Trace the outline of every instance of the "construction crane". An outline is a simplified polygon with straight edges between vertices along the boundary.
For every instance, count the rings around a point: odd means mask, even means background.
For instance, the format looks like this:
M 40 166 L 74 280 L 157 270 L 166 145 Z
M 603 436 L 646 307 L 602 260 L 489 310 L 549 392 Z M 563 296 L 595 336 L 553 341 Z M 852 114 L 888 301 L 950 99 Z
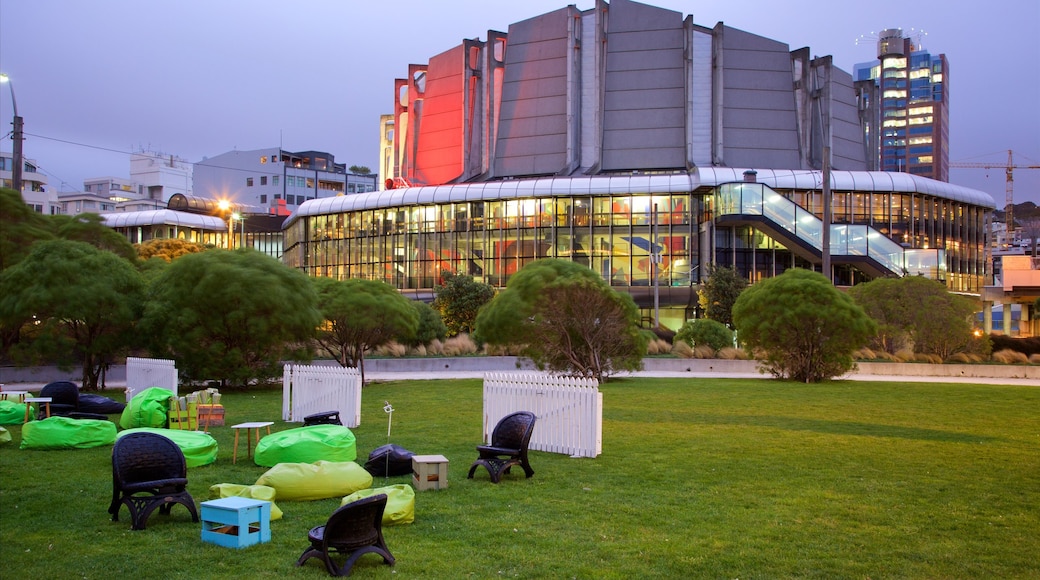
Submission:
M 949 167 L 960 168 L 1005 169 L 1006 177 L 1006 196 L 1005 217 L 1007 233 L 1007 240 L 1011 240 L 1014 229 L 1013 209 L 1014 205 L 1013 186 L 1013 169 L 1040 169 L 1040 165 L 1015 165 L 1013 161 L 1013 155 L 1012 150 L 1008 150 L 1008 157 L 1006 165 L 997 163 L 957 163 L 951 162 Z

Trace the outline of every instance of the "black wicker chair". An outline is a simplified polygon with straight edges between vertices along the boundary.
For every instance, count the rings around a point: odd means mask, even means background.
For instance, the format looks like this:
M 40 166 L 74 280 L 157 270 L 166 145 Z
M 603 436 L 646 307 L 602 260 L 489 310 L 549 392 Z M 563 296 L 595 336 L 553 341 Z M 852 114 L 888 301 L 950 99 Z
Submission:
M 67 381 L 57 381 L 49 383 L 42 388 L 40 392 L 39 397 L 51 398 L 50 409 L 51 415 L 67 416 L 72 413 L 79 411 L 79 389 L 74 383 Z M 38 418 L 42 419 L 46 417 L 45 405 L 40 405 Z
M 535 473 L 528 460 L 528 448 L 536 420 L 534 413 L 522 411 L 510 414 L 500 420 L 492 433 L 491 444 L 477 446 L 479 457 L 470 467 L 468 478 L 472 478 L 477 467 L 482 465 L 487 469 L 493 483 L 499 483 L 502 474 L 507 474 L 514 464 L 522 467 L 528 479 Z
M 379 554 L 387 565 L 394 566 L 395 560 L 386 544 L 382 532 L 382 519 L 387 500 L 386 494 L 379 494 L 355 501 L 339 508 L 331 515 L 325 525 L 312 528 L 308 535 L 311 545 L 306 549 L 298 560 L 295 566 L 302 566 L 309 558 L 316 557 L 322 559 L 329 573 L 334 576 L 349 576 L 353 565 L 361 556 L 369 552 Z M 331 552 L 336 552 L 341 555 L 348 555 L 342 566 L 337 566 L 333 560 Z
M 151 513 L 158 507 L 162 515 L 168 515 L 175 504 L 183 505 L 191 512 L 193 522 L 199 522 L 199 517 L 193 498 L 186 490 L 187 480 L 186 462 L 182 450 L 171 440 L 159 434 L 141 432 L 122 436 L 115 443 L 112 456 L 113 478 L 113 498 L 108 510 L 112 517 L 112 521 L 117 521 L 121 507 L 124 503 L 130 511 L 133 530 L 143 530 Z

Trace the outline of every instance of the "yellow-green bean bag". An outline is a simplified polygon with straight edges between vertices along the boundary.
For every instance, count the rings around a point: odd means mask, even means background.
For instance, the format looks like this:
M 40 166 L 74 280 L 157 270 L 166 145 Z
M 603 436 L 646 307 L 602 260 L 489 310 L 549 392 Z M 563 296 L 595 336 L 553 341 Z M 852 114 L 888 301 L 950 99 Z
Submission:
M 255 463 L 260 466 L 271 467 L 281 463 L 312 463 L 317 461 L 340 462 L 353 462 L 357 457 L 356 438 L 349 428 L 339 425 L 322 424 L 295 428 L 279 432 L 263 437 L 256 446 L 254 457 Z
M 3 427 L 0 427 L 0 444 L 7 443 L 12 441 L 12 437 L 7 429 Z
M 294 501 L 315 500 L 347 495 L 372 486 L 372 476 L 362 467 L 354 462 L 340 462 L 318 461 L 314 463 L 279 463 L 259 477 L 255 484 L 275 488 L 277 500 Z
M 116 425 L 109 420 L 85 419 L 76 419 L 60 416 L 53 416 L 47 419 L 26 423 L 23 429 L 20 449 L 80 449 L 111 445 L 116 441 Z
M 283 513 L 274 502 L 276 495 L 276 490 L 272 487 L 261 485 L 247 485 L 224 483 L 220 484 L 212 485 L 209 490 L 210 494 L 209 499 L 218 499 L 230 497 L 242 497 L 267 501 L 271 503 L 270 516 L 270 520 L 277 520 L 283 518 Z
M 387 503 L 383 513 L 382 525 L 408 524 L 414 522 L 415 508 L 415 491 L 409 484 L 397 484 L 378 488 L 372 488 L 360 490 L 344 498 L 341 502 L 341 506 L 365 498 L 380 494 L 387 494 Z
M 137 432 L 148 432 L 164 436 L 173 441 L 184 453 L 187 468 L 211 464 L 217 459 L 218 445 L 215 439 L 208 434 L 202 432 L 172 429 L 140 427 L 126 430 L 119 433 L 118 437 Z

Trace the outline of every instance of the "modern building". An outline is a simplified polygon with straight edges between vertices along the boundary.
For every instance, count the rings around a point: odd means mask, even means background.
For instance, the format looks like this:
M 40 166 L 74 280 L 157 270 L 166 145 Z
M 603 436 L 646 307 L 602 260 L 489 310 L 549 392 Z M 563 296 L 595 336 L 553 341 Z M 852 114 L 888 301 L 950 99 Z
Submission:
M 878 60 L 854 65 L 854 76 L 867 151 L 868 170 L 905 172 L 946 182 L 949 177 L 949 64 L 944 54 L 932 55 L 899 29 L 889 29 L 880 32 L 877 44 Z
M 131 154 L 130 165 L 130 178 L 138 187 L 138 192 L 146 199 L 165 204 L 175 195 L 179 194 L 188 196 L 192 195 L 193 164 L 175 155 L 152 151 L 143 151 Z
M 50 215 L 61 213 L 57 196 L 47 188 L 48 181 L 47 176 L 40 171 L 35 160 L 31 159 L 23 159 L 22 186 L 22 196 L 25 203 L 38 213 Z M 14 157 L 12 152 L 0 152 L 0 185 L 6 188 L 13 188 L 13 182 Z
M 248 151 L 232 151 L 195 163 L 193 181 L 194 196 L 215 200 L 225 200 L 242 205 L 258 207 L 273 215 L 287 215 L 305 201 L 377 190 L 378 177 L 374 175 L 360 175 L 349 172 L 344 164 L 335 163 L 334 156 L 328 153 L 315 151 L 289 152 L 277 147 Z
M 951 290 L 978 294 L 987 282 L 987 224 L 995 202 L 982 192 L 909 173 L 869 171 L 853 78 L 825 57 L 719 23 L 709 29 L 676 12 L 625 0 L 614 0 L 583 11 L 571 6 L 510 25 L 507 33 L 488 31 L 486 41 L 470 40 L 410 68 L 394 85 L 395 115 L 381 119 L 381 159 L 386 191 L 305 202 L 285 222 L 286 263 L 318 277 L 383 279 L 415 298 L 430 299 L 444 271 L 461 272 L 499 287 L 528 262 L 545 257 L 569 259 L 589 266 L 615 287 L 632 295 L 648 320 L 674 329 L 696 313 L 698 288 L 712 264 L 733 266 L 752 283 L 796 266 L 821 271 L 826 257 L 835 283 L 846 285 L 874 277 L 920 274 L 944 281 Z M 830 193 L 832 215 L 825 222 L 824 193 Z

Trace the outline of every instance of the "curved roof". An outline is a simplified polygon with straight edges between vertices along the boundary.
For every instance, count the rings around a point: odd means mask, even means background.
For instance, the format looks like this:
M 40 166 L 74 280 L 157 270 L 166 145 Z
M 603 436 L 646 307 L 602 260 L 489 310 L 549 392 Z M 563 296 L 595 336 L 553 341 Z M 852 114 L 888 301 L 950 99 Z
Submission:
M 658 175 L 631 174 L 598 176 L 552 177 L 413 187 L 307 200 L 283 222 L 283 229 L 303 217 L 372 209 L 418 205 L 516 199 L 545 196 L 601 195 L 635 193 L 664 193 L 693 191 L 703 186 L 712 187 L 720 184 L 743 181 L 743 175 L 747 168 L 704 167 L 689 173 Z M 832 189 L 843 190 L 893 192 L 917 192 L 994 209 L 996 205 L 992 197 L 981 191 L 904 173 L 856 171 L 831 171 Z M 822 171 L 757 169 L 757 182 L 780 189 L 820 189 Z
M 227 229 L 227 223 L 219 217 L 181 212 L 166 209 L 145 211 L 112 213 L 102 214 L 103 224 L 112 228 L 157 225 L 173 225 L 181 227 L 220 231 Z

